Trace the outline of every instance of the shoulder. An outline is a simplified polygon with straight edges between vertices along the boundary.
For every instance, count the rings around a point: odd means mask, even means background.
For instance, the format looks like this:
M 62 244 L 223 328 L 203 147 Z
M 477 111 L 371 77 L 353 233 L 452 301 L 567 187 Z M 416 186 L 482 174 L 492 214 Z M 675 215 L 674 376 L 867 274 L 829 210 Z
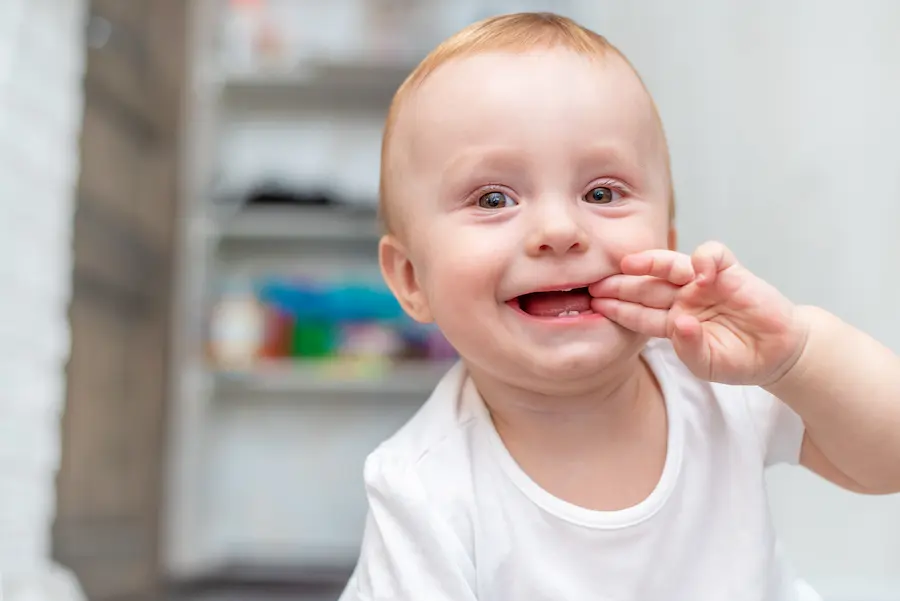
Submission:
M 719 406 L 731 412 L 736 410 L 747 418 L 746 408 L 750 402 L 775 401 L 774 397 L 758 387 L 750 386 L 736 386 L 712 382 L 696 377 L 679 358 L 671 342 L 665 339 L 653 339 L 647 343 L 642 355 L 650 366 L 665 394 L 677 396 L 681 403 L 688 402 L 712 407 Z
M 448 523 L 463 543 L 468 539 L 471 528 L 470 514 L 474 506 L 474 492 L 471 482 L 475 428 L 482 416 L 478 404 L 480 400 L 463 364 L 459 363 L 447 372 L 426 402 L 407 423 L 369 455 L 365 464 L 365 483 L 371 504 L 374 497 L 428 508 L 428 512 Z
M 421 463 L 435 460 L 436 456 L 451 450 L 455 442 L 465 435 L 467 430 L 478 416 L 463 394 L 469 381 L 467 370 L 461 362 L 454 365 L 441 379 L 428 399 L 416 413 L 393 435 L 382 443 L 378 447 L 369 457 L 369 463 L 386 462 L 409 469 L 415 469 Z
M 466 395 L 469 379 L 463 365 L 455 365 L 442 379 L 426 402 L 402 428 L 376 448 L 366 459 L 364 472 L 368 509 L 360 558 L 342 599 L 386 599 L 405 598 L 415 592 L 444 590 L 455 599 L 469 598 L 475 578 L 472 526 L 472 505 L 464 500 L 472 496 L 472 486 L 464 487 L 467 459 L 464 440 L 473 416 Z
M 784 462 L 795 463 L 799 460 L 799 452 L 804 430 L 803 423 L 797 414 L 768 391 L 756 386 L 739 386 L 708 382 L 694 376 L 678 357 L 670 341 L 662 339 L 653 339 L 647 345 L 643 354 L 667 397 L 667 404 L 696 424 L 710 431 L 716 429 L 726 436 L 745 438 L 757 448 L 767 465 Z

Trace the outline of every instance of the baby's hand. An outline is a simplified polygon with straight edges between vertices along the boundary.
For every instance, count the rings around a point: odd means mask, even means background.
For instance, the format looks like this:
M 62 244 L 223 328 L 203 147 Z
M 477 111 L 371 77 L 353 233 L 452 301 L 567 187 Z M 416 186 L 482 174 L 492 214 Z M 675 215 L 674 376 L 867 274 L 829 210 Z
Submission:
M 611 276 L 591 286 L 592 308 L 625 328 L 650 336 L 670 338 L 681 361 L 698 377 L 711 381 L 733 384 L 766 385 L 777 381 L 798 359 L 806 341 L 808 329 L 793 304 L 775 289 L 740 265 L 729 250 L 719 243 L 707 243 L 698 248 L 691 256 L 669 250 L 651 250 L 627 256 L 622 261 L 622 274 Z

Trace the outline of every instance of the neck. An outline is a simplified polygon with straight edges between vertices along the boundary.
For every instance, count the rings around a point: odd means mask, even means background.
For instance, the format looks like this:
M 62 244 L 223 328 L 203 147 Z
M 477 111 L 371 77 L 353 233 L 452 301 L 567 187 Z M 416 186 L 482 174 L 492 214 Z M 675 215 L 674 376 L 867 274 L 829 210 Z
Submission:
M 538 453 L 559 458 L 583 458 L 587 448 L 602 453 L 634 435 L 649 411 L 656 409 L 661 396 L 656 388 L 654 377 L 638 354 L 604 370 L 603 374 L 581 387 L 558 394 L 529 391 L 474 370 L 469 371 L 488 407 L 496 428 L 507 447 L 515 456 L 518 450 L 529 453 Z

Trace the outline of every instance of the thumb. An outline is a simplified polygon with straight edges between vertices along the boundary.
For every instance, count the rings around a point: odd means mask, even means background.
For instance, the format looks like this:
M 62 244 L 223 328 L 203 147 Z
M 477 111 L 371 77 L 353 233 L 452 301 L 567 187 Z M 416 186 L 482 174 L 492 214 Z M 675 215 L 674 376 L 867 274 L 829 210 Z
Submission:
M 696 317 L 689 315 L 681 315 L 675 318 L 672 334 L 670 335 L 675 351 L 684 364 L 698 377 L 709 380 L 711 374 L 711 357 L 706 335 L 701 324 Z

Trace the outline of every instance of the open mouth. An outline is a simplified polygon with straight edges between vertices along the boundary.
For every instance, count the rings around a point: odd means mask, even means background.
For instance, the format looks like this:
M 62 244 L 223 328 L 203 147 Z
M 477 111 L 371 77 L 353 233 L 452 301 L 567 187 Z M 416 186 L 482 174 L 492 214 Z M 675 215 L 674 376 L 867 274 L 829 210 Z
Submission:
M 525 313 L 537 317 L 572 317 L 594 313 L 591 307 L 591 297 L 586 286 L 569 290 L 547 291 L 530 293 L 519 296 L 512 301 L 521 310 Z

